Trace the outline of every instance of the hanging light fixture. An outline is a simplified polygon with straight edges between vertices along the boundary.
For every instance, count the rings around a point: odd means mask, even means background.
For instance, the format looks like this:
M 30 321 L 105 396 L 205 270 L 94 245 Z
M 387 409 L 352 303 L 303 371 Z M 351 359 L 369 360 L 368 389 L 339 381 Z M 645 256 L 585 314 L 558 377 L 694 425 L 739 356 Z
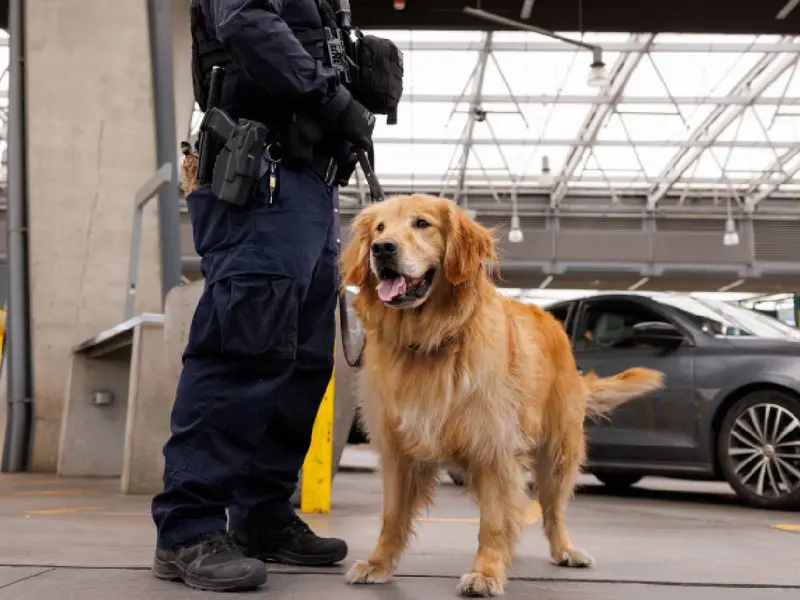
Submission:
M 738 232 L 734 220 L 730 214 L 726 219 L 725 232 L 723 238 L 723 242 L 725 246 L 733 246 L 738 245 L 740 241 Z
M 549 165 L 549 157 L 546 155 L 542 157 L 542 163 L 541 170 L 540 174 L 538 178 L 538 182 L 540 186 L 548 188 L 552 187 L 554 180 L 552 172 Z
M 405 0 L 393 0 L 393 5 L 395 10 L 403 10 L 406 8 L 406 4 Z
M 511 219 L 511 227 L 508 234 L 508 241 L 511 243 L 520 243 L 524 241 L 524 236 L 522 231 L 520 227 L 520 220 L 518 215 L 514 214 Z
M 588 86 L 601 88 L 609 83 L 609 79 L 602 56 L 602 47 L 562 36 L 552 31 L 532 25 L 528 23 L 511 19 L 480 9 L 467 6 L 463 8 L 463 12 L 475 17 L 498 24 L 504 27 L 532 32 L 552 38 L 574 46 L 583 48 L 593 52 L 593 60 L 590 66 L 590 71 L 588 79 Z M 522 16 L 525 20 L 527 13 L 526 4 L 530 4 L 532 10 L 533 2 L 523 4 Z
M 596 46 L 593 50 L 593 60 L 590 66 L 590 70 L 588 80 L 587 82 L 590 87 L 601 88 L 605 86 L 609 83 L 609 79 L 602 56 L 602 49 Z

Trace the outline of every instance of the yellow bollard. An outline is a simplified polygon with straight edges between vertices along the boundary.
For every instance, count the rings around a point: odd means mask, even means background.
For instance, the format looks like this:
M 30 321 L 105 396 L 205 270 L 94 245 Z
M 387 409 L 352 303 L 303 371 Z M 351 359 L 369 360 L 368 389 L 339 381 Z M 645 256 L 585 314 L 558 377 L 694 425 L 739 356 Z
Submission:
M 6 320 L 7 314 L 5 310 L 0 310 L 0 356 L 1 358 L 5 339 Z
M 301 513 L 321 513 L 326 514 L 330 512 L 331 502 L 334 415 L 335 366 L 316 417 L 313 430 L 311 443 L 303 465 L 301 479 Z

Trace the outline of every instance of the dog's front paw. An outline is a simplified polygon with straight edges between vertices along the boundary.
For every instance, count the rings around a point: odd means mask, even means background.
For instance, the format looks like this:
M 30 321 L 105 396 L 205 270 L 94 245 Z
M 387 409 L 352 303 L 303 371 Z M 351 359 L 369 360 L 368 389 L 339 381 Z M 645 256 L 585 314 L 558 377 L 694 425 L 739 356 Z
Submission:
M 577 568 L 592 567 L 595 563 L 594 559 L 586 551 L 572 547 L 571 549 L 565 550 L 560 558 L 556 563 L 559 566 Z
M 504 595 L 504 586 L 497 578 L 484 576 L 482 573 L 475 572 L 462 575 L 458 588 L 458 592 L 463 596 L 468 597 L 489 597 Z
M 346 575 L 346 581 L 350 584 L 381 584 L 388 583 L 392 578 L 391 568 L 387 568 L 367 561 L 357 561 L 348 571 Z

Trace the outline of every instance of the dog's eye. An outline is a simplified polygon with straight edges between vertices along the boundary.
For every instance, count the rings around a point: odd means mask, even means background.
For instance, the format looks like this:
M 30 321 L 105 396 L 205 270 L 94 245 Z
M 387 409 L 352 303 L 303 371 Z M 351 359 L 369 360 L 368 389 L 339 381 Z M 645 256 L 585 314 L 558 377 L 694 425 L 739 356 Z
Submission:
M 430 223 L 425 220 L 421 218 L 419 218 L 414 221 L 414 227 L 419 228 L 426 228 L 430 226 Z
M 379 233 L 383 231 L 384 229 L 384 225 L 383 223 L 379 223 L 376 228 L 377 232 Z

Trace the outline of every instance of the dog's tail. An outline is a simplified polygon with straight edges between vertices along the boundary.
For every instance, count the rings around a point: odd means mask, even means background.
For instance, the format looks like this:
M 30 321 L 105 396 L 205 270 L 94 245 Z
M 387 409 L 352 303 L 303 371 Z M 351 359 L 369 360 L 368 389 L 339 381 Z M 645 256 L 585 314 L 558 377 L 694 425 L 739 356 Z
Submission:
M 594 416 L 601 416 L 630 400 L 649 392 L 662 387 L 664 376 L 662 372 L 638 367 L 629 369 L 614 376 L 602 378 L 593 373 L 589 373 L 583 376 L 584 385 L 588 388 L 587 414 Z

